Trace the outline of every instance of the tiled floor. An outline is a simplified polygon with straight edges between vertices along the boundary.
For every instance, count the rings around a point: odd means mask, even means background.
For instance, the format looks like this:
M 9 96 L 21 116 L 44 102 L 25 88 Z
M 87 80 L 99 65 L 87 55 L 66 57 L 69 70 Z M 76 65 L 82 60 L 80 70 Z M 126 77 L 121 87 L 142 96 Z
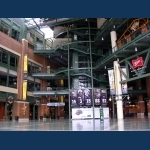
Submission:
M 0 121 L 0 131 L 150 131 L 150 119 L 146 118 L 141 119 L 133 118 L 126 118 L 122 120 L 112 119 L 105 119 L 103 123 L 98 119 L 94 120 L 71 120 L 71 121 L 64 119 L 57 120 L 37 121 L 22 122 L 8 121 Z

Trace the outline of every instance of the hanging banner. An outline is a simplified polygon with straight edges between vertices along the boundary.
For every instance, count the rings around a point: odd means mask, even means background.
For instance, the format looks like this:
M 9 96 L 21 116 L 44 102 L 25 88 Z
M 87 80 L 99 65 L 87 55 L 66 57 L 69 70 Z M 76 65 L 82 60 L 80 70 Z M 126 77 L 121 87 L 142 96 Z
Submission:
M 122 83 L 121 87 L 122 85 L 122 94 L 127 94 L 128 92 L 127 82 L 123 82 L 125 83 Z M 122 73 L 123 72 L 119 72 L 121 73 L 121 79 L 122 81 L 126 80 L 125 76 L 122 74 L 125 73 L 123 74 L 127 75 L 127 71 L 126 68 L 122 68 L 120 69 L 124 72 Z
M 91 106 L 92 104 L 92 90 L 90 89 L 85 89 L 84 92 L 84 105 L 87 106 Z
M 23 100 L 26 100 L 27 94 L 27 80 L 23 80 Z
M 100 102 L 101 100 L 101 105 L 102 107 L 106 107 L 107 105 L 107 93 L 106 89 L 102 89 L 101 91 Z
M 115 84 L 114 71 L 115 70 L 111 69 L 109 70 L 108 71 L 109 82 L 110 90 L 110 95 L 115 95 Z
M 77 90 L 71 90 L 70 93 L 70 100 L 71 106 L 77 106 Z
M 24 56 L 23 72 L 23 79 L 26 80 L 27 80 L 28 68 L 28 57 L 26 53 Z
M 77 105 L 79 106 L 84 105 L 84 91 L 80 89 L 81 90 L 77 90 Z
M 22 99 L 25 100 L 26 100 L 27 96 L 27 84 L 28 70 L 28 57 L 26 53 L 24 56 L 23 72 L 23 86 L 22 91 L 23 89 Z
M 93 93 L 94 91 L 94 105 L 96 106 L 100 106 L 101 103 L 100 102 L 101 90 L 99 89 L 94 89 Z

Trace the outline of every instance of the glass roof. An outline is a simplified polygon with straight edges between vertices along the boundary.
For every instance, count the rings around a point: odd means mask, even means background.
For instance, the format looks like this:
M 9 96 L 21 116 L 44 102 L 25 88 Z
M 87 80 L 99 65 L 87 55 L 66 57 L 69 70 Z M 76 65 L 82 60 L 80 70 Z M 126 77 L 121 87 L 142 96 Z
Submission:
M 25 23 L 27 27 L 30 27 L 34 25 L 39 25 L 44 22 L 43 21 L 41 18 L 25 18 Z
M 45 33 L 45 38 L 52 38 L 53 36 L 53 30 L 49 28 L 50 27 L 46 25 L 44 26 L 40 26 L 41 22 L 42 24 L 44 19 L 40 18 L 25 18 L 25 24 L 27 27 L 36 26 L 38 27 L 39 26 L 41 31 Z M 46 18 L 45 19 L 46 21 Z

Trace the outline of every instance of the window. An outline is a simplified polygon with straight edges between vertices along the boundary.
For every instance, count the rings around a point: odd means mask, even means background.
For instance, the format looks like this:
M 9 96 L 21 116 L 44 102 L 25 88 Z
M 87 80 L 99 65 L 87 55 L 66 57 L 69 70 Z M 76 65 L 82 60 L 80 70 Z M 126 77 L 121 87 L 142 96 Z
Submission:
M 2 21 L 1 20 L 0 27 L 0 31 L 4 32 L 5 34 L 9 35 L 10 28 L 7 24 Z
M 10 55 L 10 66 L 16 67 L 16 60 L 15 56 Z
M 9 85 L 8 86 L 12 88 L 17 88 L 17 77 L 13 77 L 9 76 Z
M 20 34 L 17 30 L 13 29 L 12 30 L 12 38 L 17 39 L 15 40 L 19 40 L 19 34 Z
M 32 63 L 30 62 L 28 62 L 28 73 L 32 73 Z
M 0 76 L 0 85 L 5 86 L 6 86 L 7 80 L 6 76 Z
M 10 54 L 10 66 L 17 68 L 18 66 L 18 56 L 14 55 L 15 54 Z
M 42 71 L 42 67 L 29 61 L 28 64 L 28 73 L 40 73 Z
M 8 53 L 3 51 L 2 54 L 2 62 L 6 64 L 8 63 Z

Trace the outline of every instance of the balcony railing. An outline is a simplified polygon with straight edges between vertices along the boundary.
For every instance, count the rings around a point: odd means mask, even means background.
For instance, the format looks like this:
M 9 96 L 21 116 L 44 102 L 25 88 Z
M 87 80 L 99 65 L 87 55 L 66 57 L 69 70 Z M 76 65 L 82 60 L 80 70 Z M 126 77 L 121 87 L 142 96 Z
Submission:
M 32 91 L 61 91 L 68 90 L 68 87 L 54 87 L 46 86 L 48 87 L 35 88 L 33 86 L 32 90 L 33 89 Z

